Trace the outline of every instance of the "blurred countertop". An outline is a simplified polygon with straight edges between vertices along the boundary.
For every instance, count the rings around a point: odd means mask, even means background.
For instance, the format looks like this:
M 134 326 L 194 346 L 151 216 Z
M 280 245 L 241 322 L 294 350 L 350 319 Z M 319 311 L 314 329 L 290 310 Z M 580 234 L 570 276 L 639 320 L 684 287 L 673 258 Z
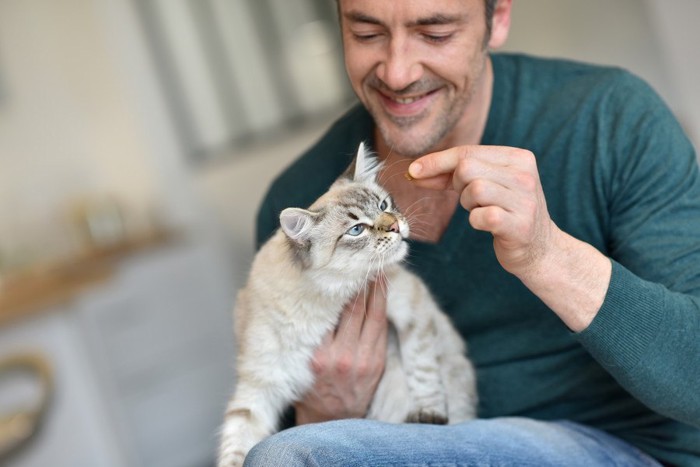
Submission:
M 119 261 L 131 255 L 166 244 L 177 238 L 175 233 L 160 230 L 142 234 L 121 241 L 109 246 L 87 249 L 72 257 L 61 260 L 39 264 L 0 277 L 0 328 L 21 319 L 47 311 L 53 307 L 69 303 L 84 291 L 108 281 L 115 273 Z

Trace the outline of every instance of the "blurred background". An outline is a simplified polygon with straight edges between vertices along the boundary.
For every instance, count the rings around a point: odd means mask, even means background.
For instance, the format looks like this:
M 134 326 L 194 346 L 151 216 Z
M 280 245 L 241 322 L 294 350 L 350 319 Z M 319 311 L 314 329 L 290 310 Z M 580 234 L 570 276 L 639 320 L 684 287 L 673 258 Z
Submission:
M 230 312 L 237 289 L 243 285 L 253 253 L 253 231 L 256 208 L 271 179 L 306 148 L 355 100 L 345 79 L 333 0 L 0 0 L 0 464 L 15 466 L 208 466 L 214 463 L 218 425 L 233 385 L 233 342 Z M 642 76 L 663 96 L 697 146 L 700 137 L 700 34 L 695 22 L 700 16 L 698 0 L 515 0 L 512 34 L 505 49 L 622 66 Z

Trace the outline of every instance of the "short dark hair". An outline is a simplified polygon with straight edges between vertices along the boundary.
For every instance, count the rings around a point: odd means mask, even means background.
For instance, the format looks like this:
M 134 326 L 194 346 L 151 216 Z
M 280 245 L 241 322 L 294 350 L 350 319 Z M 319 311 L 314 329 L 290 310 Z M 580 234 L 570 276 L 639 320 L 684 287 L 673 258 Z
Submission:
M 487 42 L 490 38 L 492 30 L 492 24 L 493 16 L 496 4 L 498 0 L 485 0 L 485 16 L 487 31 L 486 40 Z

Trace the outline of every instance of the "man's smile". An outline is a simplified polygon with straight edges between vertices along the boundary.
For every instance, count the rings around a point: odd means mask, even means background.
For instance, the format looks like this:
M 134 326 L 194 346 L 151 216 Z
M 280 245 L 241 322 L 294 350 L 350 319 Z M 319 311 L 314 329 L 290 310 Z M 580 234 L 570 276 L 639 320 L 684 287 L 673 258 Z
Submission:
M 398 95 L 382 90 L 376 90 L 387 113 L 399 117 L 415 116 L 423 112 L 434 100 L 440 88 L 418 94 L 406 95 Z

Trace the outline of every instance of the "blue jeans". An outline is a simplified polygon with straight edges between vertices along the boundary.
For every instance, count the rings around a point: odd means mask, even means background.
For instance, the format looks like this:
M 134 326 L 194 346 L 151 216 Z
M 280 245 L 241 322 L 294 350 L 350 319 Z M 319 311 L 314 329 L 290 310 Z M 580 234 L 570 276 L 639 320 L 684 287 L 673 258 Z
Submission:
M 546 422 L 523 418 L 477 419 L 455 425 L 391 424 L 367 420 L 344 420 L 297 427 L 281 432 L 266 439 L 253 448 L 246 459 L 245 466 L 366 466 L 370 467 L 393 466 L 551 466 L 647 466 L 660 467 L 659 463 L 633 446 L 602 431 L 567 421 Z

